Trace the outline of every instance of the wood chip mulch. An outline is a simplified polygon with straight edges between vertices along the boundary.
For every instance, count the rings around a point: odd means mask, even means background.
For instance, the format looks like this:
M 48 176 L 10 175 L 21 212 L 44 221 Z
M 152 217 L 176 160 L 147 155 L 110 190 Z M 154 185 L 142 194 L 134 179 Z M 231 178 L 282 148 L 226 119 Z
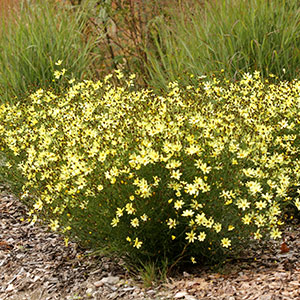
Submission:
M 212 300 L 300 300 L 300 227 L 298 222 L 286 226 L 284 234 L 285 244 L 281 242 L 268 242 L 263 245 L 250 247 L 243 258 L 233 261 L 229 261 L 218 270 L 197 267 L 181 274 L 175 278 L 169 278 L 166 283 L 150 288 L 146 288 L 137 280 L 133 280 L 123 267 L 108 259 L 91 256 L 89 251 L 81 249 L 74 243 L 70 243 L 66 248 L 63 238 L 57 234 L 49 232 L 45 227 L 31 224 L 20 219 L 27 218 L 26 209 L 20 201 L 2 188 L 0 195 L 0 300 L 42 300 L 109 299 L 136 300 L 157 299 Z

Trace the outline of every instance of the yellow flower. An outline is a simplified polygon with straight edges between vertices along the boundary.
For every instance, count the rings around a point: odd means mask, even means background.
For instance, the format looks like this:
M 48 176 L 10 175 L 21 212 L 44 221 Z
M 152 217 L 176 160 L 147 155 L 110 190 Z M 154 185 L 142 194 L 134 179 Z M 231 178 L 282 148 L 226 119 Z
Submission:
M 172 170 L 171 173 L 171 178 L 173 178 L 179 180 L 182 174 L 180 171 L 181 170 Z
M 228 231 L 230 231 L 234 230 L 235 227 L 233 225 L 229 225 L 228 227 Z
M 143 243 L 143 242 L 138 240 L 138 238 L 136 238 L 134 242 L 133 247 L 136 247 L 137 249 L 141 248 L 141 247 Z
M 198 240 L 202 242 L 203 241 L 204 241 L 206 237 L 206 233 L 204 232 L 200 232 L 200 233 L 197 238 L 198 238 Z
M 262 188 L 260 183 L 256 181 L 250 181 L 246 183 L 246 185 L 249 189 L 251 194 L 254 195 L 258 193 L 258 192 L 262 192 Z
M 115 219 L 114 217 L 112 221 L 111 224 L 112 227 L 116 227 L 119 222 L 119 218 L 117 216 Z
M 54 73 L 54 75 L 55 79 L 59 79 L 61 75 L 61 72 L 56 70 Z
M 190 232 L 186 233 L 186 239 L 189 241 L 187 242 L 193 243 L 195 241 L 196 237 L 196 235 L 193 230 Z
M 227 238 L 223 238 L 221 241 L 222 247 L 223 247 L 227 248 L 231 246 L 231 240 Z
M 98 192 L 99 191 L 103 190 L 103 185 L 98 185 L 97 188 Z
M 300 212 L 300 202 L 299 198 L 296 198 L 296 200 L 294 202 L 295 205 Z M 299 189 L 298 190 L 299 192 Z
M 183 210 L 182 216 L 185 217 L 192 217 L 194 215 L 194 211 L 190 210 L 185 210 L 184 212 Z
M 267 221 L 265 215 L 261 214 L 260 214 L 256 216 L 255 219 L 254 223 L 259 227 L 261 227 L 265 225 Z
M 174 204 L 174 207 L 176 210 L 181 209 L 184 204 L 185 203 L 181 200 L 177 200 Z
M 268 202 L 272 202 L 271 201 L 273 197 L 273 195 L 268 193 L 264 194 L 262 194 L 262 198 L 266 199 Z
M 256 208 L 260 210 L 266 208 L 267 204 L 267 202 L 265 201 L 259 201 L 255 202 L 255 204 Z
M 58 220 L 50 220 L 50 222 L 49 226 L 52 231 L 57 231 L 58 227 L 59 229 L 59 224 Z
M 274 229 L 273 227 L 270 234 L 271 238 L 275 239 L 280 238 L 281 238 L 282 234 L 281 230 L 280 232 L 279 229 L 274 227 Z
M 198 153 L 202 150 L 201 149 L 199 146 L 195 145 L 193 145 L 189 146 L 188 148 L 186 148 L 185 152 L 189 155 L 194 155 L 192 154 Z
M 232 159 L 232 165 L 237 165 L 238 163 L 238 162 L 236 159 Z
M 171 228 L 175 228 L 177 224 L 176 225 L 176 220 L 174 219 L 169 218 L 169 220 L 166 220 L 167 224 L 171 230 Z
M 203 223 L 207 221 L 207 220 L 204 213 L 200 213 L 202 214 L 197 214 L 195 218 L 195 220 L 198 225 L 202 225 Z
M 120 209 L 122 208 L 117 208 L 117 209 L 116 213 L 117 217 L 122 217 L 123 215 L 124 208 Z
M 200 170 L 204 173 L 202 174 L 207 174 L 211 171 L 212 167 L 207 165 L 207 163 L 204 163 L 199 159 L 200 160 L 196 160 L 195 165 L 198 169 L 202 169 Z
M 193 209 L 197 210 L 203 208 L 203 205 L 198 203 L 196 200 L 192 200 L 192 204 L 190 205 Z
M 193 228 L 195 224 L 195 222 L 192 218 L 189 222 L 189 227 Z
M 260 229 L 258 229 L 254 234 L 254 239 L 259 240 L 263 237 L 262 236 L 260 233 Z
M 247 225 L 249 225 L 251 223 L 252 217 L 248 214 L 246 214 L 242 219 L 243 223 Z
M 237 155 L 238 158 L 246 158 L 248 155 L 249 154 L 248 151 L 244 150 L 241 150 Z
M 216 233 L 219 233 L 220 232 L 222 228 L 222 224 L 218 223 L 215 223 L 213 226 L 214 230 L 215 228 Z
M 134 207 L 133 209 L 132 203 L 127 203 L 125 207 L 127 213 L 130 214 L 134 214 L 136 210 L 135 209 Z
M 54 223 L 51 219 L 51 224 L 48 226 L 52 229 L 50 230 L 56 231 L 59 226 L 58 225 L 57 219 L 56 221 L 55 219 Z M 32 225 L 36 223 L 37 219 L 37 215 L 33 215 L 32 220 L 31 218 L 31 222 L 29 218 L 28 221 L 30 221 L 31 226 Z
M 175 169 L 180 167 L 182 163 L 180 161 L 172 160 L 166 165 L 167 170 L 168 169 Z
M 246 200 L 248 199 L 238 199 L 236 205 L 237 203 L 238 208 L 242 209 L 244 211 L 245 209 L 250 207 L 250 202 Z
M 204 219 L 206 220 L 202 221 L 202 225 L 208 228 L 211 228 L 213 226 L 214 222 L 213 218 L 211 217 L 208 219 Z
M 226 201 L 225 204 L 226 205 L 230 205 L 232 203 L 232 199 L 230 199 Z
M 138 227 L 139 226 L 139 222 L 138 218 L 135 218 L 131 220 L 131 226 L 134 227 Z
M 185 188 L 185 192 L 191 195 L 196 194 L 197 194 L 198 190 L 196 185 L 192 184 L 187 184 Z
M 42 210 L 43 206 L 43 203 L 40 199 L 36 202 L 35 202 L 34 206 L 33 204 L 34 209 L 38 210 Z
M 196 263 L 195 257 L 191 257 L 191 261 L 193 264 L 197 264 Z
M 140 217 L 142 221 L 146 222 L 148 220 L 148 216 L 145 214 L 144 214 Z
M 65 237 L 67 238 L 64 238 L 65 246 L 66 248 L 68 246 L 69 238 Z

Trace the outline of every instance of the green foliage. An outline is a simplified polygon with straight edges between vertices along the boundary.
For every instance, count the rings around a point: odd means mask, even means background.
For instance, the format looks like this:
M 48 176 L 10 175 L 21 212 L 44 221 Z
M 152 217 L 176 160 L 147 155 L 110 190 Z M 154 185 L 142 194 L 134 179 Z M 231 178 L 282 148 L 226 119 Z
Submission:
M 144 286 L 147 287 L 151 287 L 156 284 L 161 282 L 165 282 L 167 278 L 168 270 L 168 261 L 166 260 L 167 261 L 162 261 L 158 264 L 155 264 L 155 262 L 141 263 L 141 267 L 137 268 L 134 265 L 133 269 L 138 271 L 138 275 L 142 281 Z
M 31 207 L 30 215 L 33 222 L 38 218 L 44 219 L 52 230 L 59 230 L 69 237 L 75 237 L 86 246 L 122 257 L 125 261 L 138 267 L 153 263 L 162 265 L 167 261 L 170 269 L 182 262 L 217 261 L 224 258 L 226 254 L 239 249 L 252 239 L 260 239 L 265 237 L 280 238 L 283 210 L 286 205 L 300 206 L 299 197 L 300 187 L 299 134 L 300 124 L 299 81 L 270 83 L 262 80 L 258 72 L 252 75 L 246 73 L 242 80 L 234 84 L 224 80 L 199 81 L 196 86 L 180 87 L 176 82 L 170 83 L 167 94 L 156 95 L 148 89 L 136 91 L 134 87 L 134 75 L 127 79 L 117 70 L 115 76 L 124 83 L 117 86 L 112 83 L 112 75 L 99 82 L 86 81 L 78 82 L 71 80 L 68 88 L 57 94 L 40 89 L 26 99 L 13 105 L 6 104 L 0 107 L 0 149 L 8 163 L 1 167 L 1 174 L 19 174 L 23 179 L 22 197 Z M 150 268 L 146 280 L 151 282 Z
M 269 1 L 262 0 L 238 1 L 221 0 L 219 1 L 204 1 L 190 9 L 186 7 L 178 17 L 178 8 L 174 8 L 173 19 L 171 14 L 169 21 L 162 17 L 152 24 L 153 47 L 148 47 L 146 67 L 150 75 L 148 82 L 151 86 L 158 88 L 166 88 L 169 81 L 177 80 L 180 76 L 186 83 L 188 79 L 188 74 L 192 74 L 196 77 L 217 72 L 223 69 L 227 77 L 233 80 L 240 78 L 244 72 L 253 72 L 260 69 L 263 78 L 271 74 L 275 74 L 281 79 L 291 80 L 299 77 L 299 68 L 300 58 L 299 45 L 300 25 L 298 21 L 300 14 L 299 0 L 289 0 L 283 1 L 279 0 Z
M 0 48 L 1 53 L 0 60 L 0 94 L 1 102 L 14 102 L 30 92 L 39 88 L 57 88 L 56 82 L 52 82 L 55 65 L 53 64 L 62 58 L 69 67 L 69 72 L 78 78 L 83 78 L 92 73 L 92 64 L 95 58 L 93 51 L 95 45 L 92 39 L 83 34 L 87 26 L 87 19 L 82 12 L 52 1 L 41 1 L 23 1 L 19 10 L 3 22 L 1 31 Z

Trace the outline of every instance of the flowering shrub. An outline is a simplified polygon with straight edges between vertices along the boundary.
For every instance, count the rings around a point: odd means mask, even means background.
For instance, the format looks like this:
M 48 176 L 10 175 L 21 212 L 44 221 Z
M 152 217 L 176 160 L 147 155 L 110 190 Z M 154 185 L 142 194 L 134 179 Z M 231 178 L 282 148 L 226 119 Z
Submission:
M 170 83 L 168 94 L 159 96 L 148 90 L 134 90 L 133 76 L 125 80 L 121 72 L 117 71 L 115 75 L 125 83 L 121 86 L 114 86 L 109 75 L 102 81 L 70 81 L 69 89 L 60 94 L 39 90 L 24 101 L 14 105 L 1 105 L 0 110 L 0 121 L 1 150 L 8 162 L 5 168 L 6 174 L 20 174 L 24 180 L 22 197 L 31 205 L 30 217 L 33 222 L 38 218 L 46 219 L 50 228 L 78 238 L 90 247 L 108 250 L 132 261 L 149 259 L 153 260 L 168 259 L 169 264 L 174 264 L 184 257 L 195 262 L 205 257 L 219 256 L 234 250 L 251 238 L 258 240 L 266 236 L 275 239 L 281 237 L 282 213 L 285 205 L 293 203 L 299 210 L 300 176 L 299 143 L 300 113 L 300 81 L 271 84 L 261 79 L 259 73 L 245 74 L 241 81 L 234 83 L 215 79 L 208 81 L 200 77 L 198 86 L 179 87 L 176 82 Z

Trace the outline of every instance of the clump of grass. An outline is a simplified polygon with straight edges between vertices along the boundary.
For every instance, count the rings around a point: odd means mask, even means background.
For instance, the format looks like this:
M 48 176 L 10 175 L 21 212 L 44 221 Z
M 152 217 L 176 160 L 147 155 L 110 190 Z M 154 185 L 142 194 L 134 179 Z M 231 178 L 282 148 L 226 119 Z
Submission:
M 138 268 L 139 276 L 143 283 L 145 287 L 152 287 L 152 286 L 162 282 L 165 282 L 167 278 L 168 270 L 168 261 L 166 260 L 167 261 L 163 261 L 158 265 L 154 263 L 156 262 L 150 262 L 143 264 L 142 262 L 141 267 Z
M 66 5 L 62 7 L 62 3 L 51 1 L 30 0 L 21 2 L 20 6 L 15 13 L 10 13 L 6 19 L 2 22 L 0 46 L 1 55 L 0 58 L 0 93 L 1 101 L 15 101 L 15 97 L 19 98 L 38 88 L 57 87 L 53 79 L 54 63 L 62 58 L 69 67 L 70 74 L 80 78 L 91 75 L 92 71 L 92 64 L 95 57 L 92 53 L 95 46 L 92 39 L 83 34 L 87 24 L 87 19 L 82 11 L 72 9 Z
M 260 69 L 263 78 L 272 73 L 277 75 L 281 80 L 291 80 L 298 77 L 299 73 L 300 57 L 299 47 L 300 43 L 300 25 L 299 21 L 300 15 L 299 2 L 295 0 L 283 1 L 276 0 L 272 1 L 258 0 L 242 1 L 232 1 L 223 0 L 219 1 L 206 1 L 194 6 L 189 10 L 185 9 L 179 14 L 175 13 L 176 18 L 168 22 L 162 18 L 152 25 L 152 35 L 155 47 L 148 49 L 147 68 L 150 76 L 148 83 L 157 87 L 165 88 L 170 80 L 174 80 L 181 77 L 187 82 L 189 74 L 200 76 L 204 74 L 210 74 L 223 69 L 227 77 L 236 80 L 245 72 L 253 72 Z

